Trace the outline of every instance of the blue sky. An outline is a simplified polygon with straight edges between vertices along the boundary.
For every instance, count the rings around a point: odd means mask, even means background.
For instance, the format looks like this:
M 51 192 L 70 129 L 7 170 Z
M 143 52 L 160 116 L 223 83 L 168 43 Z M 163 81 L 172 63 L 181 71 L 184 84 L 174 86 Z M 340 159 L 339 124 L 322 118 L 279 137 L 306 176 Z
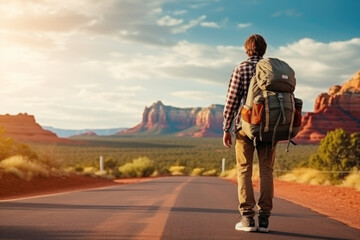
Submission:
M 206 107 L 212 104 L 224 104 L 229 78 L 234 67 L 246 58 L 243 47 L 244 40 L 253 33 L 259 33 L 267 39 L 268 47 L 265 57 L 276 57 L 286 61 L 295 69 L 297 80 L 296 96 L 304 99 L 304 111 L 312 111 L 316 96 L 328 90 L 330 86 L 343 83 L 360 69 L 360 17 L 358 13 L 360 1 L 352 0 L 307 0 L 297 1 L 275 0 L 271 1 L 261 0 L 186 0 L 182 1 L 168 0 L 74 0 L 68 1 L 46 0 L 11 0 L 0 2 L 0 45 L 1 49 L 0 66 L 0 79 L 1 89 L 0 114 L 14 114 L 26 112 L 35 116 L 39 124 L 61 128 L 95 128 L 132 127 L 141 121 L 144 107 L 160 100 L 166 105 L 181 107 Z

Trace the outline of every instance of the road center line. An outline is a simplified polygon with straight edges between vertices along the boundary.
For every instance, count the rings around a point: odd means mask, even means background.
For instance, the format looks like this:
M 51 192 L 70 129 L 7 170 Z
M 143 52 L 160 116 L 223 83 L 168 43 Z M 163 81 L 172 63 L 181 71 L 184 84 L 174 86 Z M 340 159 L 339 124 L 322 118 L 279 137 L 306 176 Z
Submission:
M 178 196 L 181 191 L 184 187 L 186 185 L 191 181 L 191 178 L 188 178 L 188 180 L 184 182 L 179 185 L 170 193 L 164 196 L 162 200 L 163 200 L 162 204 L 159 207 L 158 211 L 151 217 L 146 219 L 146 225 L 144 229 L 138 234 L 139 239 L 143 236 L 151 236 L 157 239 L 161 237 L 165 227 L 167 220 L 172 208 L 173 207 Z

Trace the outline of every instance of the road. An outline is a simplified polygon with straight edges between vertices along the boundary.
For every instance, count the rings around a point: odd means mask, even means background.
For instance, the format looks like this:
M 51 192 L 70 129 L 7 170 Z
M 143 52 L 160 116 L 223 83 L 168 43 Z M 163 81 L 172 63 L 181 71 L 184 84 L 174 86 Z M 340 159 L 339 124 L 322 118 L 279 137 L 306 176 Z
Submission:
M 165 177 L 137 184 L 121 185 L 113 187 L 19 200 L 0 203 L 0 239 L 52 240 L 57 239 L 73 240 L 78 239 L 144 239 L 235 239 L 250 240 L 263 239 L 269 240 L 294 239 L 333 240 L 360 239 L 360 230 L 353 228 L 314 212 L 308 209 L 278 198 L 274 199 L 274 208 L 270 224 L 270 233 L 252 233 L 238 232 L 233 228 L 238 219 L 236 186 L 219 178 L 211 177 Z

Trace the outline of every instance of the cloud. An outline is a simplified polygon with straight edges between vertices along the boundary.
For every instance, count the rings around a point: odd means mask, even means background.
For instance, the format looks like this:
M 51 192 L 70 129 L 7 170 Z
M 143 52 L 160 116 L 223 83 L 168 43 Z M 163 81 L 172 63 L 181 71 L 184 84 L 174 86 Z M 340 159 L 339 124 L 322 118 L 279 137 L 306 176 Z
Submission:
M 169 25 L 158 25 L 157 22 L 162 11 L 162 6 L 165 0 L 144 1 L 140 0 L 124 0 L 120 1 L 114 0 L 103 1 L 81 0 L 76 0 L 68 2 L 48 0 L 36 1 L 27 1 L 25 5 L 22 0 L 14 0 L 9 2 L 3 1 L 0 4 L 0 27 L 7 35 L 17 33 L 18 42 L 30 42 L 49 41 L 49 46 L 53 45 L 55 40 L 49 37 L 49 33 L 58 33 L 58 38 L 61 33 L 64 41 L 61 43 L 64 47 L 69 40 L 69 35 L 84 33 L 90 36 L 97 36 L 116 37 L 120 40 L 127 41 L 135 41 L 151 45 L 172 45 L 170 38 L 171 33 L 170 29 L 166 28 Z M 159 23 L 171 24 L 180 23 L 174 19 L 165 20 Z M 31 39 L 35 36 L 35 40 Z
M 163 26 L 175 26 L 180 24 L 184 22 L 183 21 L 182 19 L 176 19 L 169 16 L 165 16 L 163 17 L 157 21 L 158 25 Z
M 202 21 L 206 19 L 206 16 L 204 15 L 201 16 L 195 19 L 190 20 L 187 24 L 184 24 L 178 27 L 173 29 L 172 32 L 175 33 L 183 33 L 190 29 L 195 27 L 199 25 Z
M 220 25 L 218 23 L 212 22 L 201 22 L 200 25 L 204 27 L 216 28 L 220 28 Z
M 239 28 L 247 28 L 253 25 L 252 23 L 240 23 L 236 26 Z

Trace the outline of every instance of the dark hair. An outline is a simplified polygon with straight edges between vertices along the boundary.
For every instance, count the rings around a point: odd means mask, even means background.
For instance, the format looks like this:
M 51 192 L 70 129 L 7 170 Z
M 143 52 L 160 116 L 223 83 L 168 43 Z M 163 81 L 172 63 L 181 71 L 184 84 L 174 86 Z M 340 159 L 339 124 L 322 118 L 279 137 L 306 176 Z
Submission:
M 244 44 L 244 47 L 248 56 L 252 56 L 254 55 L 262 57 L 265 53 L 266 52 L 267 44 L 265 40 L 261 35 L 255 34 L 247 38 L 247 39 Z

